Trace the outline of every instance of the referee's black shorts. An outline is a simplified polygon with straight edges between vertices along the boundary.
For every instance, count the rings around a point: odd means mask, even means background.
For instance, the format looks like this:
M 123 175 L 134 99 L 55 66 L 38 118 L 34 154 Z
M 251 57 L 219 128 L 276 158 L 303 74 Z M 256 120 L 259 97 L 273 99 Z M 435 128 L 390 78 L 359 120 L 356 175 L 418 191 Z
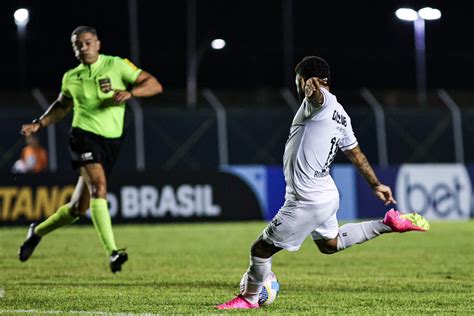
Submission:
M 92 163 L 99 163 L 103 166 L 106 176 L 109 176 L 112 169 L 118 157 L 123 139 L 123 137 L 117 138 L 106 138 L 78 128 L 72 128 L 69 140 L 69 147 L 73 168 L 76 170 L 85 165 Z

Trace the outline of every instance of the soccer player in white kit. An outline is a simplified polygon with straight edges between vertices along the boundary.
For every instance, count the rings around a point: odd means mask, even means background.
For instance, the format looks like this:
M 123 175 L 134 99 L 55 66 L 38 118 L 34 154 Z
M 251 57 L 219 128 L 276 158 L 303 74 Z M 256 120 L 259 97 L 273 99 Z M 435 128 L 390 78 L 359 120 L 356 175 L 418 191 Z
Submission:
M 353 245 L 362 243 L 388 232 L 425 231 L 429 230 L 429 224 L 420 214 L 401 214 L 393 209 L 386 213 L 384 219 L 348 224 L 339 227 L 336 215 L 339 205 L 339 196 L 337 188 L 328 170 L 339 148 L 341 149 L 370 185 L 375 195 L 387 205 L 391 203 L 396 204 L 390 188 L 380 182 L 359 146 L 353 131 L 350 118 L 343 107 L 329 90 L 330 71 L 327 62 L 320 57 L 310 56 L 305 58 L 295 67 L 297 92 L 302 103 L 293 120 L 284 154 L 284 173 L 286 184 L 285 202 L 283 206 L 251 247 L 250 264 L 246 274 L 242 293 L 226 303 L 216 306 L 219 309 L 241 309 L 258 308 L 258 297 L 264 282 L 271 270 L 271 259 L 274 254 L 283 249 L 297 251 L 307 236 L 311 235 L 316 245 L 322 253 L 331 254 L 345 249 Z

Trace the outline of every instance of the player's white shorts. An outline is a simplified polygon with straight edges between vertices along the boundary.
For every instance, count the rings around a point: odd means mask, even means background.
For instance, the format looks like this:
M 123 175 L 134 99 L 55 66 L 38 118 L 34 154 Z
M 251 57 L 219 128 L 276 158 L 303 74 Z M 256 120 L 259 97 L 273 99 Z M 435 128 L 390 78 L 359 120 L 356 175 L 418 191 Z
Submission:
M 297 251 L 307 236 L 311 234 L 314 240 L 323 239 L 332 239 L 337 237 L 338 233 L 338 222 L 336 217 L 336 213 L 339 207 L 339 196 L 337 191 L 332 198 L 325 202 L 317 204 L 308 204 L 297 201 L 291 201 L 287 200 L 283 206 L 264 230 L 262 234 L 263 240 L 276 246 L 291 251 Z

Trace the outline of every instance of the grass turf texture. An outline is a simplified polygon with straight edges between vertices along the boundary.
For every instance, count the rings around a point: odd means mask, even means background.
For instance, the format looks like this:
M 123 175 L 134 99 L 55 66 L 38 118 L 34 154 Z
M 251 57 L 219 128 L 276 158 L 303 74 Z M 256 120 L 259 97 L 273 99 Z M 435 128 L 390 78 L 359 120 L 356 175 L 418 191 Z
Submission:
M 223 314 L 212 307 L 229 299 L 237 292 L 240 279 L 248 264 L 248 253 L 251 243 L 264 227 L 264 222 L 250 223 L 143 225 L 115 226 L 115 233 L 119 246 L 127 246 L 130 259 L 124 266 L 122 272 L 114 275 L 109 271 L 108 262 L 93 228 L 89 226 L 72 226 L 59 230 L 44 238 L 28 262 L 22 264 L 17 258 L 17 250 L 24 238 L 27 228 L 0 228 L 0 295 L 0 314 L 9 314 L 8 310 L 123 312 L 130 313 Z M 307 239 L 300 251 L 295 253 L 281 252 L 273 258 L 273 270 L 279 279 L 281 287 L 280 295 L 272 306 L 244 313 L 259 314 L 277 313 L 320 314 L 474 314 L 474 221 L 466 222 L 433 222 L 431 232 L 424 233 L 389 234 L 330 256 L 318 253 L 311 240 Z

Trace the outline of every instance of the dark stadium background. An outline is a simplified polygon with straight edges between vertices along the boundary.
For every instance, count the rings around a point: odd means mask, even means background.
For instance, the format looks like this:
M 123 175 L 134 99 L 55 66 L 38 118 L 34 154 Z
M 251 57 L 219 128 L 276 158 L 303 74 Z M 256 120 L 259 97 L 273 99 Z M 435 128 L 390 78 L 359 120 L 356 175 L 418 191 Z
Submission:
M 428 87 L 466 89 L 472 87 L 474 68 L 474 42 L 468 38 L 474 29 L 473 4 L 465 1 L 314 1 L 293 1 L 294 62 L 306 55 L 316 54 L 326 57 L 332 67 L 335 89 L 350 89 L 362 87 L 393 89 L 415 89 L 413 23 L 399 21 L 394 14 L 395 9 L 406 6 L 417 9 L 428 5 L 442 10 L 443 18 L 426 23 L 426 42 Z M 7 0 L 2 2 L 0 22 L 3 45 L 0 54 L 2 71 L 0 90 L 18 89 L 17 34 L 12 15 L 15 9 L 23 6 L 30 10 L 27 39 L 27 87 L 58 88 L 62 72 L 76 64 L 70 47 L 69 38 L 72 29 L 81 24 L 96 26 L 103 43 L 103 52 L 129 57 L 128 0 L 76 1 L 37 1 Z M 229 45 L 221 52 L 207 52 L 201 64 L 199 85 L 215 88 L 278 88 L 286 84 L 282 36 L 283 30 L 281 1 L 268 0 L 256 1 L 224 1 L 204 0 L 197 3 L 197 38 L 199 43 L 208 37 L 222 37 Z M 186 0 L 170 1 L 138 1 L 140 54 L 140 66 L 153 72 L 162 80 L 166 88 L 181 88 L 185 87 L 186 61 Z
M 281 88 L 295 95 L 293 66 L 305 55 L 319 55 L 327 58 L 332 70 L 332 90 L 350 114 L 358 138 L 370 161 L 376 165 L 382 163 L 375 135 L 379 134 L 374 112 L 361 94 L 361 88 L 368 88 L 383 106 L 386 124 L 388 164 L 439 162 L 446 163 L 461 161 L 456 155 L 453 137 L 455 126 L 447 106 L 440 98 L 437 89 L 445 89 L 460 107 L 464 148 L 464 163 L 474 163 L 474 150 L 469 146 L 474 140 L 473 76 L 474 70 L 474 43 L 470 38 L 474 25 L 471 3 L 458 1 L 320 1 L 299 0 L 225 1 L 204 0 L 196 1 L 196 49 L 216 38 L 226 39 L 227 45 L 221 50 L 206 49 L 199 64 L 197 102 L 195 111 L 188 108 L 186 91 L 188 24 L 188 1 L 136 1 L 139 50 L 139 66 L 157 76 L 165 88 L 165 94 L 141 101 L 143 106 L 146 168 L 172 170 L 178 169 L 195 170 L 202 168 L 214 169 L 219 166 L 217 114 L 202 93 L 204 88 L 210 88 L 224 106 L 227 113 L 228 164 L 281 164 L 283 151 L 293 113 L 290 102 L 282 96 Z M 17 132 L 19 126 L 42 113 L 42 109 L 32 95 L 32 89 L 39 88 L 49 103 L 58 95 L 63 72 L 77 65 L 71 49 L 70 32 L 78 25 L 91 25 L 97 28 L 102 42 L 102 53 L 132 58 L 129 11 L 130 1 L 8 1 L 1 2 L 0 21 L 3 44 L 1 49 L 0 104 L 3 110 L 1 120 L 5 136 L 0 143 L 0 169 L 7 172 L 21 150 L 22 141 Z M 419 9 L 425 6 L 441 9 L 442 19 L 425 22 L 428 101 L 425 107 L 417 101 L 413 23 L 399 20 L 393 12 L 400 7 Z M 12 12 L 19 7 L 29 8 L 30 16 L 25 42 L 26 58 L 19 59 L 19 42 Z M 57 126 L 58 169 L 70 168 L 67 150 L 68 122 Z M 135 169 L 136 159 L 133 149 L 122 152 L 117 166 L 119 170 Z M 129 111 L 130 131 L 127 148 L 135 148 L 135 135 L 133 129 L 133 114 Z M 340 153 L 335 162 L 349 162 Z M 285 11 L 291 18 L 289 24 L 284 24 Z M 43 143 L 47 144 L 46 131 L 40 134 Z M 179 150 L 194 139 L 184 152 Z M 21 83 L 22 69 L 27 73 Z

